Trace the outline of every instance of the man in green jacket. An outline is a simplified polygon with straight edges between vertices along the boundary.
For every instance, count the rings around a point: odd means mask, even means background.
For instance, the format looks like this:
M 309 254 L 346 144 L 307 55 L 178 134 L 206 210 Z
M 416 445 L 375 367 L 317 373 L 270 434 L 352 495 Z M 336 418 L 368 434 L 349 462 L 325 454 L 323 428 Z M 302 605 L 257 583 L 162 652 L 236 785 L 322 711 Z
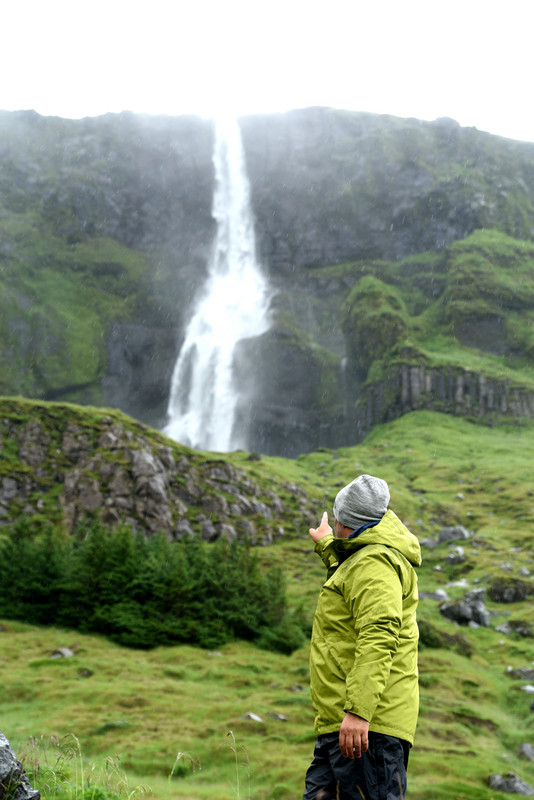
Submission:
M 361 475 L 338 493 L 334 503 L 335 537 L 324 512 L 319 528 L 309 530 L 318 553 L 328 569 L 327 579 L 321 590 L 314 619 L 310 659 L 310 678 L 317 739 L 312 763 L 307 773 L 303 800 L 404 800 L 406 793 L 406 770 L 409 748 L 413 743 L 418 711 L 417 626 L 416 622 L 417 578 L 414 568 L 422 563 L 418 540 L 388 507 L 390 496 L 387 482 L 369 475 Z

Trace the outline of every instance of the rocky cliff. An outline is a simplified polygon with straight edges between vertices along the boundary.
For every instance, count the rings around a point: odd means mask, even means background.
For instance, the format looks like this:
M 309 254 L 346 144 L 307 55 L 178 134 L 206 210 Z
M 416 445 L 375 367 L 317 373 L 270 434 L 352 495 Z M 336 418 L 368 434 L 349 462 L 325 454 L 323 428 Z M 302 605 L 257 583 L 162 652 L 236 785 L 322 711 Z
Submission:
M 442 248 L 480 228 L 496 228 L 516 237 L 530 239 L 534 232 L 534 145 L 514 142 L 460 126 L 447 118 L 428 123 L 391 117 L 316 108 L 263 117 L 250 117 L 241 121 L 257 222 L 261 258 L 272 272 L 292 272 L 306 266 L 317 267 L 365 258 L 395 260 L 420 252 Z
M 494 386 L 495 406 L 475 414 L 485 421 L 511 407 L 507 399 L 514 386 L 525 400 L 512 406 L 519 417 L 531 413 L 532 314 L 533 310 L 534 146 L 462 128 L 447 118 L 431 123 L 319 108 L 241 120 L 260 258 L 273 287 L 272 326 L 267 335 L 242 343 L 235 370 L 243 388 L 251 449 L 291 455 L 320 446 L 354 442 L 368 427 L 409 407 L 396 390 L 402 369 L 425 368 L 426 391 L 418 393 L 416 405 L 443 406 L 438 390 L 444 369 L 461 376 L 467 370 Z M 0 393 L 114 406 L 156 427 L 164 424 L 172 368 L 196 294 L 202 286 L 214 231 L 211 215 L 213 125 L 197 118 L 155 118 L 124 114 L 74 121 L 23 113 L 0 113 L 0 349 L 3 364 Z M 447 400 L 450 413 L 466 413 L 466 404 Z
M 26 518 L 30 527 L 49 522 L 68 535 L 97 520 L 113 528 L 124 522 L 131 530 L 147 535 L 162 532 L 172 541 L 197 534 L 207 541 L 243 539 L 254 545 L 268 545 L 290 530 L 305 529 L 316 513 L 312 500 L 302 488 L 291 482 L 256 474 L 256 460 L 241 454 L 237 464 L 207 456 L 178 445 L 121 413 L 16 399 L 0 400 L 0 528 Z

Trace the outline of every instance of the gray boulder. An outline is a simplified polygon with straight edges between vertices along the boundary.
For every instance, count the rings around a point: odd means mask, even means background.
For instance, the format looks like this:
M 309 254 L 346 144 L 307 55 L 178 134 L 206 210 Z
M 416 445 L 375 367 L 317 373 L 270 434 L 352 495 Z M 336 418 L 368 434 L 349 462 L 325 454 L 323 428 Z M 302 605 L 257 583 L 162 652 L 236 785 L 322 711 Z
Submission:
M 523 743 L 519 749 L 518 756 L 525 759 L 530 761 L 534 761 L 534 747 L 529 743 Z
M 440 610 L 441 614 L 447 618 L 462 625 L 480 625 L 484 627 L 490 627 L 490 613 L 486 608 L 484 604 L 485 588 L 468 591 L 462 599 L 441 605 Z
M 438 533 L 438 542 L 440 543 L 448 541 L 460 540 L 460 539 L 464 540 L 469 539 L 470 533 L 464 526 L 459 525 L 455 526 L 443 527 Z
M 437 588 L 434 592 L 419 592 L 419 599 L 430 599 L 438 601 L 442 603 L 449 600 L 449 596 L 445 590 L 441 588 Z
M 456 546 L 450 554 L 445 558 L 445 562 L 452 565 L 457 565 L 463 563 L 465 560 L 465 552 L 463 546 Z
M 506 670 L 506 674 L 514 679 L 527 680 L 534 681 L 534 667 L 528 667 L 516 668 L 508 667 Z
M 495 774 L 490 776 L 489 781 L 489 787 L 504 792 L 517 794 L 525 796 L 534 796 L 534 788 L 523 781 L 513 772 L 510 772 L 505 775 Z
M 529 622 L 522 620 L 509 620 L 496 626 L 495 630 L 506 635 L 513 634 L 527 638 L 533 638 L 533 633 Z
M 494 602 L 505 603 L 514 603 L 524 601 L 530 593 L 532 588 L 530 584 L 519 579 L 501 578 L 494 581 L 489 588 L 489 596 Z
M 430 537 L 426 537 L 420 540 L 420 545 L 429 549 L 433 549 L 437 546 L 438 542 L 438 540 Z
M 36 800 L 40 800 L 40 794 L 38 790 L 33 789 L 21 764 L 17 759 L 6 737 L 0 732 L 0 800 Z

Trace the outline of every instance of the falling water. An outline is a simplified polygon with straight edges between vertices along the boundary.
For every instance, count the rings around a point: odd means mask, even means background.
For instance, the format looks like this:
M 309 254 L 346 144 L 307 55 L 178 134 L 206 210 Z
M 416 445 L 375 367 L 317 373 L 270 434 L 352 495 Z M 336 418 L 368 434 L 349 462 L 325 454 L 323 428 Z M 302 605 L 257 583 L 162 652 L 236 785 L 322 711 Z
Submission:
M 254 229 L 250 205 L 250 196 L 238 121 L 230 119 L 216 122 L 214 155 L 215 187 L 212 212 L 217 228 L 207 281 L 194 314 L 186 330 L 185 339 L 173 371 L 166 434 L 172 438 L 190 446 L 223 452 L 247 445 L 235 430 L 238 395 L 232 375 L 235 345 L 242 339 L 259 335 L 268 328 L 267 308 L 268 304 L 267 284 L 256 260 Z

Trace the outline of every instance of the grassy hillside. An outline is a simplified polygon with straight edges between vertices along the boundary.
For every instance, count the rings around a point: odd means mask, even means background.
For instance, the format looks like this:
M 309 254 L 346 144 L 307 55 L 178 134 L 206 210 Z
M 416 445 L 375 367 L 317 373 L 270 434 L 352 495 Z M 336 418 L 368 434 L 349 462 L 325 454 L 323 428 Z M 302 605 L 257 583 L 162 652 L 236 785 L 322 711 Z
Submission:
M 460 523 L 474 533 L 463 545 L 466 561 L 455 565 L 446 560 L 456 542 L 423 548 L 424 563 L 419 572 L 422 593 L 444 587 L 451 598 L 463 596 L 467 588 L 490 588 L 500 581 L 521 582 L 527 595 L 524 601 L 506 604 L 485 599 L 491 615 L 491 628 L 458 627 L 440 614 L 437 600 L 421 599 L 419 615 L 422 637 L 420 656 L 421 714 L 416 743 L 411 756 L 409 792 L 411 800 L 489 800 L 497 794 L 486 785 L 489 774 L 513 771 L 534 785 L 534 765 L 517 757 L 518 746 L 533 739 L 529 694 L 521 688 L 530 681 L 513 679 L 505 670 L 530 666 L 534 659 L 531 631 L 534 626 L 531 537 L 534 514 L 533 426 L 482 428 L 464 420 L 419 411 L 375 430 L 359 447 L 322 451 L 290 460 L 264 458 L 250 465 L 258 481 L 299 484 L 310 500 L 310 524 L 318 520 L 324 507 L 330 510 L 337 489 L 362 471 L 382 476 L 390 483 L 393 508 L 420 538 L 432 537 L 445 525 Z M 308 687 L 307 646 L 287 657 L 259 650 L 247 643 L 232 643 L 215 652 L 183 646 L 140 652 L 120 648 L 100 638 L 62 630 L 34 628 L 5 620 L 0 634 L 4 658 L 0 667 L 2 730 L 30 766 L 34 759 L 28 737 L 35 737 L 41 762 L 48 760 L 57 776 L 61 771 L 55 760 L 71 739 L 57 745 L 49 737 L 77 736 L 82 756 L 69 749 L 71 784 L 80 782 L 80 769 L 100 786 L 130 796 L 134 787 L 150 786 L 155 796 L 199 800 L 243 798 L 288 800 L 298 796 L 313 747 L 312 715 Z M 281 564 L 287 576 L 290 604 L 302 606 L 310 622 L 324 570 L 314 554 L 304 525 L 285 518 L 286 534 L 277 544 L 259 549 L 264 567 Z M 71 659 L 49 659 L 55 648 L 69 646 L 75 654 Z M 524 635 L 495 631 L 503 622 L 518 623 Z M 244 453 L 224 456 L 226 462 L 243 465 Z M 41 784 L 52 783 L 52 775 L 42 774 Z M 242 718 L 251 712 L 263 721 Z M 44 788 L 44 797 L 54 796 L 54 790 Z

